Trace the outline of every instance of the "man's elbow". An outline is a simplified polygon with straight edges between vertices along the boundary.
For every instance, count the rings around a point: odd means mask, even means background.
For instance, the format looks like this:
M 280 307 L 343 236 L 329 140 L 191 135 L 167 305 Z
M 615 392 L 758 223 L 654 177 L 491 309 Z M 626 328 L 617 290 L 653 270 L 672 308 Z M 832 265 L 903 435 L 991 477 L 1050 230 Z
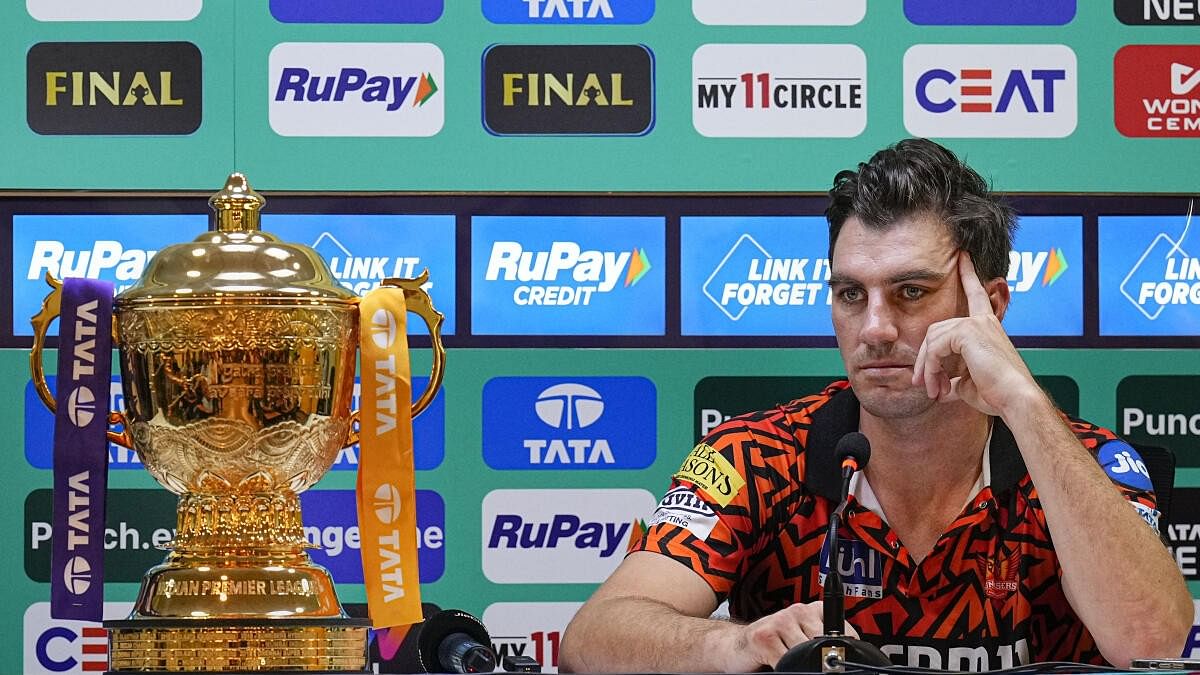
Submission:
M 586 641 L 583 636 L 584 630 L 581 625 L 586 620 L 586 616 L 580 616 L 586 611 L 587 604 L 580 610 L 564 630 L 559 646 L 558 663 L 558 672 L 563 673 L 573 673 L 586 672 L 590 670 L 584 661 L 583 647 Z
M 1189 596 L 1186 608 L 1181 606 L 1171 611 L 1148 616 L 1128 626 L 1127 633 L 1119 638 L 1109 649 L 1101 648 L 1102 653 L 1109 662 L 1118 667 L 1129 667 L 1134 658 L 1180 658 L 1192 628 L 1194 610 Z

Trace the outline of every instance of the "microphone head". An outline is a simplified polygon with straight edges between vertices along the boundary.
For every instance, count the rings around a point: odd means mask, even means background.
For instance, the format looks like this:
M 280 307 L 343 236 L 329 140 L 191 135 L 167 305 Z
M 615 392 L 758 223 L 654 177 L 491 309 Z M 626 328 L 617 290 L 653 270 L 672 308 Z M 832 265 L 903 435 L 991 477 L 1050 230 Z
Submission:
M 840 438 L 835 447 L 835 458 L 839 465 L 844 465 L 847 459 L 852 459 L 857 465 L 856 471 L 865 469 L 871 455 L 870 443 L 865 435 L 858 431 L 845 434 Z
M 425 672 L 434 673 L 457 672 L 475 672 L 467 663 L 461 664 L 468 667 L 461 669 L 443 659 L 442 647 L 447 638 L 457 635 L 460 639 L 454 641 L 468 647 L 472 642 L 484 647 L 490 652 L 491 646 L 490 636 L 480 620 L 462 610 L 444 610 L 424 620 L 418 636 L 418 649 L 419 661 Z M 495 658 L 493 654 L 491 669 L 495 668 Z M 475 654 L 469 651 L 468 655 Z

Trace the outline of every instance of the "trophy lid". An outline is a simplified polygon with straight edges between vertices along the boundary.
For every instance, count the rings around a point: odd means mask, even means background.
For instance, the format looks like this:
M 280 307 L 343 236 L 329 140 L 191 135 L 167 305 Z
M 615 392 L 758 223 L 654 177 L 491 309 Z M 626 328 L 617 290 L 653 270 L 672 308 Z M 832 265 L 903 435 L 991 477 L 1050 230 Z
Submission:
M 266 200 L 251 187 L 242 173 L 232 173 L 223 189 L 210 198 L 209 203 L 215 212 L 213 229 L 188 242 L 169 246 L 154 255 L 138 282 L 117 296 L 117 306 L 150 301 L 262 299 L 306 300 L 339 304 L 357 302 L 357 296 L 337 283 L 325 261 L 308 245 L 282 242 L 278 237 L 259 229 L 260 212 Z

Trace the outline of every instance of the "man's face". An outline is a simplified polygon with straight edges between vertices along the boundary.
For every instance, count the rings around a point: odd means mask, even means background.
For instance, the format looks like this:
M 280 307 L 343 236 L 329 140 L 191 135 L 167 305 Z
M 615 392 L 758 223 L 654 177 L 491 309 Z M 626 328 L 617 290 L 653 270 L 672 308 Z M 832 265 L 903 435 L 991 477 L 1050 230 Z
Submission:
M 855 215 L 846 220 L 839 234 L 831 261 L 832 317 L 838 344 L 853 390 L 866 411 L 879 418 L 904 418 L 920 415 L 936 403 L 926 395 L 924 387 L 912 385 L 913 365 L 930 324 L 967 313 L 956 261 L 958 253 L 947 227 L 931 214 L 906 216 L 884 230 L 867 229 Z M 949 364 L 950 375 L 957 374 L 957 364 Z

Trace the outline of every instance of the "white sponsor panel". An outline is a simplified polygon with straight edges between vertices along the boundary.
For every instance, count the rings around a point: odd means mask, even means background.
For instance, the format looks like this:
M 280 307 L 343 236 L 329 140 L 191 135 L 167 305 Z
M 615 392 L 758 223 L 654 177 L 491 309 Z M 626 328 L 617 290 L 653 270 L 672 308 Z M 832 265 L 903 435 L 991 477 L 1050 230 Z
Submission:
M 719 519 L 707 503 L 696 495 L 691 489 L 681 486 L 668 491 L 646 525 L 651 526 L 666 522 L 687 529 L 699 539 L 706 540 Z
M 99 622 L 53 619 L 50 615 L 50 602 L 39 602 L 31 605 L 25 610 L 23 622 L 23 672 L 27 675 L 94 672 L 107 670 L 107 635 Z M 133 608 L 133 602 L 104 602 L 103 615 L 106 620 L 127 618 Z
M 693 53 L 693 124 L 698 132 L 708 137 L 853 137 L 862 133 L 866 126 L 866 55 L 858 46 L 847 44 L 777 44 L 773 45 L 735 44 L 705 44 Z
M 482 565 L 485 576 L 494 583 L 597 583 L 605 580 L 621 561 L 634 531 L 634 521 L 643 521 L 655 510 L 656 500 L 649 491 L 637 489 L 546 489 L 542 490 L 495 490 L 488 493 L 482 503 Z
M 919 44 L 906 50 L 903 66 L 905 128 L 914 136 L 937 137 L 988 137 L 1001 138 L 1036 137 L 1056 138 L 1069 136 L 1075 130 L 1078 114 L 1078 83 L 1076 55 L 1066 45 L 979 45 Z
M 866 14 L 867 0 L 693 0 L 692 5 L 694 15 L 699 22 L 712 25 L 853 25 L 859 23 Z
M 444 118 L 444 58 L 440 49 L 431 43 L 281 43 L 271 50 L 269 58 L 268 101 L 270 125 L 276 133 L 286 136 L 320 136 L 423 137 L 435 135 L 442 129 Z
M 196 18 L 201 9 L 203 0 L 26 0 L 26 8 L 31 17 L 39 21 L 186 21 Z
M 545 673 L 558 673 L 558 657 L 562 634 L 582 604 L 578 602 L 501 602 L 489 605 L 480 619 L 487 627 L 498 658 L 506 656 L 528 656 L 541 664 Z

